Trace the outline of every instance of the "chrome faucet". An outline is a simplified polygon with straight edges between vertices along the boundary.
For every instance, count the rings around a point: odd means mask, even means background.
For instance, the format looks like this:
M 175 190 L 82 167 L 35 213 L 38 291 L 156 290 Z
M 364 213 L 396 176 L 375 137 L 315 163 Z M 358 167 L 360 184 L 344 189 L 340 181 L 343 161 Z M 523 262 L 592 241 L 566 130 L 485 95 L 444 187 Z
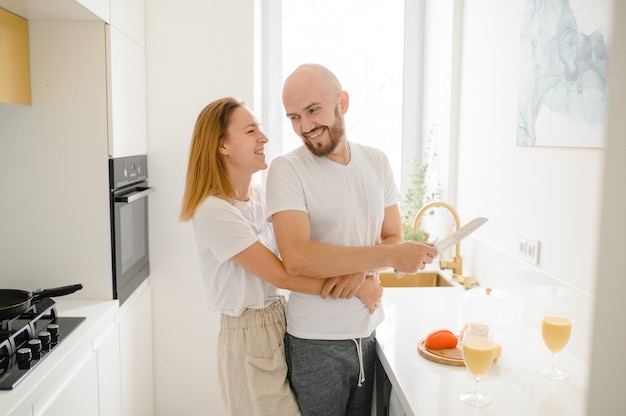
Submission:
M 456 210 L 448 203 L 441 201 L 436 201 L 426 205 L 419 210 L 414 220 L 413 227 L 415 233 L 419 233 L 420 220 L 424 213 L 430 209 L 436 207 L 443 207 L 448 209 L 454 217 L 456 227 L 457 231 L 461 225 L 459 216 Z M 460 254 L 460 242 L 456 244 L 455 255 L 452 260 L 442 260 L 440 257 L 440 265 L 441 269 L 448 269 L 452 270 L 454 276 L 457 280 L 461 280 L 461 283 L 465 283 L 462 274 L 462 264 L 463 260 Z

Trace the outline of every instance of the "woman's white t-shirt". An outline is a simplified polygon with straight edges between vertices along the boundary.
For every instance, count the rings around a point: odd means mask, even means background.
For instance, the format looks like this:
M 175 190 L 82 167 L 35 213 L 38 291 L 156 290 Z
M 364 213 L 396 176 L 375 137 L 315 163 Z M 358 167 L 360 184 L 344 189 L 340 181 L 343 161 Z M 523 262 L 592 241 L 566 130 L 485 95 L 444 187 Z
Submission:
M 199 256 L 205 294 L 210 310 L 217 311 L 233 316 L 240 316 L 245 309 L 260 309 L 268 306 L 280 297 L 279 290 L 273 285 L 250 273 L 233 261 L 232 257 L 259 241 L 275 253 L 277 252 L 272 226 L 267 220 L 264 190 L 257 184 L 250 194 L 249 202 L 237 202 L 234 206 L 221 198 L 210 196 L 199 205 L 193 217 L 193 224 Z

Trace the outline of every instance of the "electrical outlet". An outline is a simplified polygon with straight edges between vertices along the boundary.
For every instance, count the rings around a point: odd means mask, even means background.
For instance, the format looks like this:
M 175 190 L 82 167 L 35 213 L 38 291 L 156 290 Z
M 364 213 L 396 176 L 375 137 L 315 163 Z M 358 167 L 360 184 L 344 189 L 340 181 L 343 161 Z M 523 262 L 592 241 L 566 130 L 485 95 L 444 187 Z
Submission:
M 521 259 L 531 264 L 535 265 L 539 265 L 539 259 L 540 245 L 540 241 L 524 235 L 521 235 L 519 241 L 518 251 Z

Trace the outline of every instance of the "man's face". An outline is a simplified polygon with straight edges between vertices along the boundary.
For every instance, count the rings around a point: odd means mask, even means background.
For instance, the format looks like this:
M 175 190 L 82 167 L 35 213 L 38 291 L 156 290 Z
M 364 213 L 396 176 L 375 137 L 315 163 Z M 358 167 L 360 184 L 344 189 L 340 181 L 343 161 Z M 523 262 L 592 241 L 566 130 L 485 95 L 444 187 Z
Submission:
M 320 157 L 326 156 L 333 152 L 341 141 L 345 139 L 345 129 L 344 120 L 338 106 L 338 96 L 327 89 L 316 87 L 314 82 L 299 83 L 297 79 L 284 87 L 283 100 L 287 116 L 291 121 L 294 132 L 300 136 L 303 142 L 312 153 Z
M 306 132 L 302 131 L 298 132 L 294 125 L 294 130 L 298 133 L 309 150 L 318 157 L 323 157 L 332 153 L 341 141 L 345 134 L 344 122 L 338 110 L 337 106 L 335 106 L 334 113 L 334 119 L 331 125 L 316 125 L 313 129 Z

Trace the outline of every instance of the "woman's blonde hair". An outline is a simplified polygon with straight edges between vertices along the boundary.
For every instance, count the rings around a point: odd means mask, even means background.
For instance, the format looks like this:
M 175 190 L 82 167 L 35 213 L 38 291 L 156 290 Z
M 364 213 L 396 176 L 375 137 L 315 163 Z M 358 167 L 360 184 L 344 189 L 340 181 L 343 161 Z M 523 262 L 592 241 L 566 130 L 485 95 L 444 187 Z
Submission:
M 197 208 L 203 200 L 209 196 L 218 196 L 234 204 L 235 192 L 230 181 L 223 161 L 218 149 L 222 142 L 226 138 L 227 132 L 234 110 L 245 105 L 244 103 L 231 97 L 214 100 L 200 112 L 196 122 L 193 134 L 186 179 L 186 184 L 179 221 L 186 221 L 191 220 Z

